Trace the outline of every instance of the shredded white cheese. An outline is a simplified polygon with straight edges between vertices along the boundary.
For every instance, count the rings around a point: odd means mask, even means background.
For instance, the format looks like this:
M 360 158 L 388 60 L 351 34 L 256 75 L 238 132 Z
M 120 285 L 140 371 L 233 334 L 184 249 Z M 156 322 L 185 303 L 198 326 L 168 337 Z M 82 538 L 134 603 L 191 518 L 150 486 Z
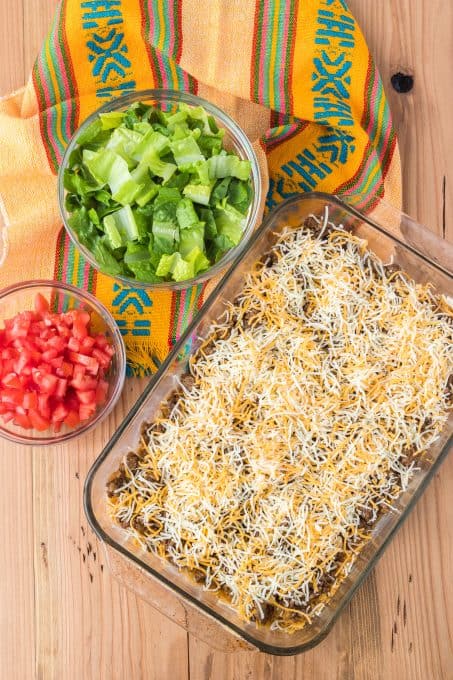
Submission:
M 317 233 L 305 228 L 284 232 L 275 249 L 275 262 L 257 268 L 248 277 L 243 291 L 192 361 L 193 387 L 181 387 L 182 394 L 170 414 L 161 416 L 161 433 L 151 425 L 143 438 L 142 458 L 134 470 L 124 463 L 122 480 L 109 500 L 111 514 L 147 548 L 202 576 L 206 588 L 223 590 L 243 620 L 271 620 L 271 628 L 295 631 L 320 612 L 349 570 L 380 511 L 387 509 L 406 487 L 420 454 L 437 438 L 445 422 L 451 398 L 448 381 L 453 369 L 452 313 L 444 298 L 435 299 L 429 287 L 417 285 L 401 273 L 387 274 L 382 263 L 366 249 L 366 242 L 328 223 L 327 213 L 319 220 Z

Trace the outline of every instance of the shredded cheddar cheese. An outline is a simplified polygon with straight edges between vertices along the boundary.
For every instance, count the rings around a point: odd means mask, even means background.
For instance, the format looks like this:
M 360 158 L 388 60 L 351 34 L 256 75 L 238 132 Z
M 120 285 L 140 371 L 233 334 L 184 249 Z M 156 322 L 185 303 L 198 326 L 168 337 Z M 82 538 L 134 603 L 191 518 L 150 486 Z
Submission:
M 435 298 L 429 286 L 417 285 L 401 272 L 390 273 L 368 249 L 366 242 L 327 222 L 327 214 L 321 219 L 312 218 L 318 229 L 287 230 L 280 238 L 269 261 L 248 274 L 244 289 L 192 359 L 190 381 L 182 381 L 179 394 L 171 408 L 164 405 L 160 419 L 145 429 L 138 457 L 126 457 L 109 494 L 109 511 L 145 548 L 194 573 L 207 589 L 223 591 L 243 621 L 269 622 L 272 628 L 294 632 L 321 611 L 349 571 L 380 513 L 388 509 L 406 487 L 421 454 L 434 442 L 445 424 L 451 402 L 449 379 L 453 370 L 452 311 L 444 298 Z

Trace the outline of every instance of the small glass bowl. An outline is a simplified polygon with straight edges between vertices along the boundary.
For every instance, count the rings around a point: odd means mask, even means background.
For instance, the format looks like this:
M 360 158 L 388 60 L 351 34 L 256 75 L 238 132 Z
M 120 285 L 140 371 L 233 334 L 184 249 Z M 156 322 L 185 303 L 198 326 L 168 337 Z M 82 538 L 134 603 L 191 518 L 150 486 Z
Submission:
M 126 368 L 126 355 L 123 339 L 113 318 L 106 308 L 92 295 L 65 283 L 45 280 L 35 280 L 15 284 L 0 291 L 0 328 L 5 320 L 20 312 L 34 309 L 34 298 L 39 292 L 51 303 L 51 310 L 60 312 L 75 309 L 87 311 L 91 317 L 90 327 L 96 332 L 104 333 L 115 351 L 108 371 L 105 377 L 109 384 L 109 388 L 104 404 L 100 405 L 92 417 L 73 428 L 63 425 L 59 433 L 55 433 L 50 429 L 43 432 L 21 428 L 10 422 L 4 423 L 0 415 L 0 435 L 9 440 L 23 444 L 38 445 L 62 443 L 88 432 L 108 415 L 115 405 L 120 395 L 124 383 Z
M 74 244 L 93 267 L 102 273 L 102 268 L 88 249 L 79 242 L 77 235 L 68 223 L 69 214 L 65 206 L 64 173 L 68 165 L 70 156 L 78 144 L 78 138 L 100 113 L 125 110 L 136 102 L 156 105 L 166 110 L 181 103 L 194 107 L 201 106 L 214 118 L 218 126 L 225 128 L 224 144 L 226 149 L 234 151 L 240 158 L 251 161 L 251 179 L 252 197 L 242 238 L 238 245 L 226 252 L 220 260 L 206 271 L 191 279 L 179 282 L 169 282 L 151 283 L 120 275 L 112 276 L 124 284 L 138 288 L 165 290 L 179 290 L 186 289 L 213 277 L 226 269 L 227 265 L 235 259 L 245 248 L 257 223 L 262 197 L 262 184 L 259 166 L 254 150 L 247 136 L 232 118 L 216 106 L 204 99 L 189 93 L 174 90 L 152 89 L 137 92 L 109 101 L 89 116 L 74 134 L 64 154 L 58 173 L 58 196 L 60 213 L 65 227 Z

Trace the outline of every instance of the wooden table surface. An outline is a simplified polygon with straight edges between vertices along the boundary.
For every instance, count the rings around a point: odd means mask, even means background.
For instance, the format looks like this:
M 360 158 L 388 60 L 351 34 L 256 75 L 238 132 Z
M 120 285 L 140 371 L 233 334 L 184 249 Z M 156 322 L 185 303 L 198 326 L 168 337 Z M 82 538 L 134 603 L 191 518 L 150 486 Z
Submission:
M 295 658 L 280 658 L 246 652 L 227 655 L 218 653 L 180 629 L 114 580 L 103 566 L 103 551 L 88 527 L 82 508 L 83 481 L 89 467 L 142 388 L 140 381 L 128 381 L 121 402 L 109 420 L 78 443 L 41 450 L 1 443 L 0 476 L 4 486 L 0 499 L 0 522 L 3 547 L 0 553 L 0 680 L 219 680 L 380 680 L 448 680 L 453 678 L 453 457 L 446 461 L 397 537 L 325 641 L 315 649 Z M 453 241 L 453 85 L 453 0 L 348 0 L 380 68 L 398 132 L 402 158 L 405 210 L 435 231 Z M 0 0 L 0 95 L 23 85 L 56 5 L 56 0 Z M 411 94 L 397 94 L 390 85 L 390 76 L 397 71 L 413 74 L 416 80 Z

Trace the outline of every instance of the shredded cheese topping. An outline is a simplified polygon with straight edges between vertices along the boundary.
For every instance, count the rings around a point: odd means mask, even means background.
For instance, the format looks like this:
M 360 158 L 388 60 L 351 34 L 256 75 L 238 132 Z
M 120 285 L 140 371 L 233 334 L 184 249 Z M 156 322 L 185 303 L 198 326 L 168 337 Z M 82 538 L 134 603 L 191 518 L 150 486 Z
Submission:
M 436 440 L 446 420 L 451 398 L 449 379 L 453 368 L 452 311 L 444 298 L 435 298 L 429 286 L 417 285 L 401 272 L 389 273 L 379 259 L 368 251 L 366 242 L 327 222 L 327 213 L 323 220 L 311 218 L 317 229 L 288 230 L 279 239 L 272 259 L 249 274 L 244 289 L 191 361 L 192 380 L 182 382 L 179 397 L 171 409 L 164 405 L 160 420 L 145 429 L 139 456 L 132 465 L 129 453 L 116 477 L 109 498 L 110 513 L 148 549 L 193 572 L 207 589 L 223 591 L 244 621 L 270 622 L 272 628 L 294 632 L 321 611 L 349 570 L 378 517 L 406 487 L 420 455 Z

